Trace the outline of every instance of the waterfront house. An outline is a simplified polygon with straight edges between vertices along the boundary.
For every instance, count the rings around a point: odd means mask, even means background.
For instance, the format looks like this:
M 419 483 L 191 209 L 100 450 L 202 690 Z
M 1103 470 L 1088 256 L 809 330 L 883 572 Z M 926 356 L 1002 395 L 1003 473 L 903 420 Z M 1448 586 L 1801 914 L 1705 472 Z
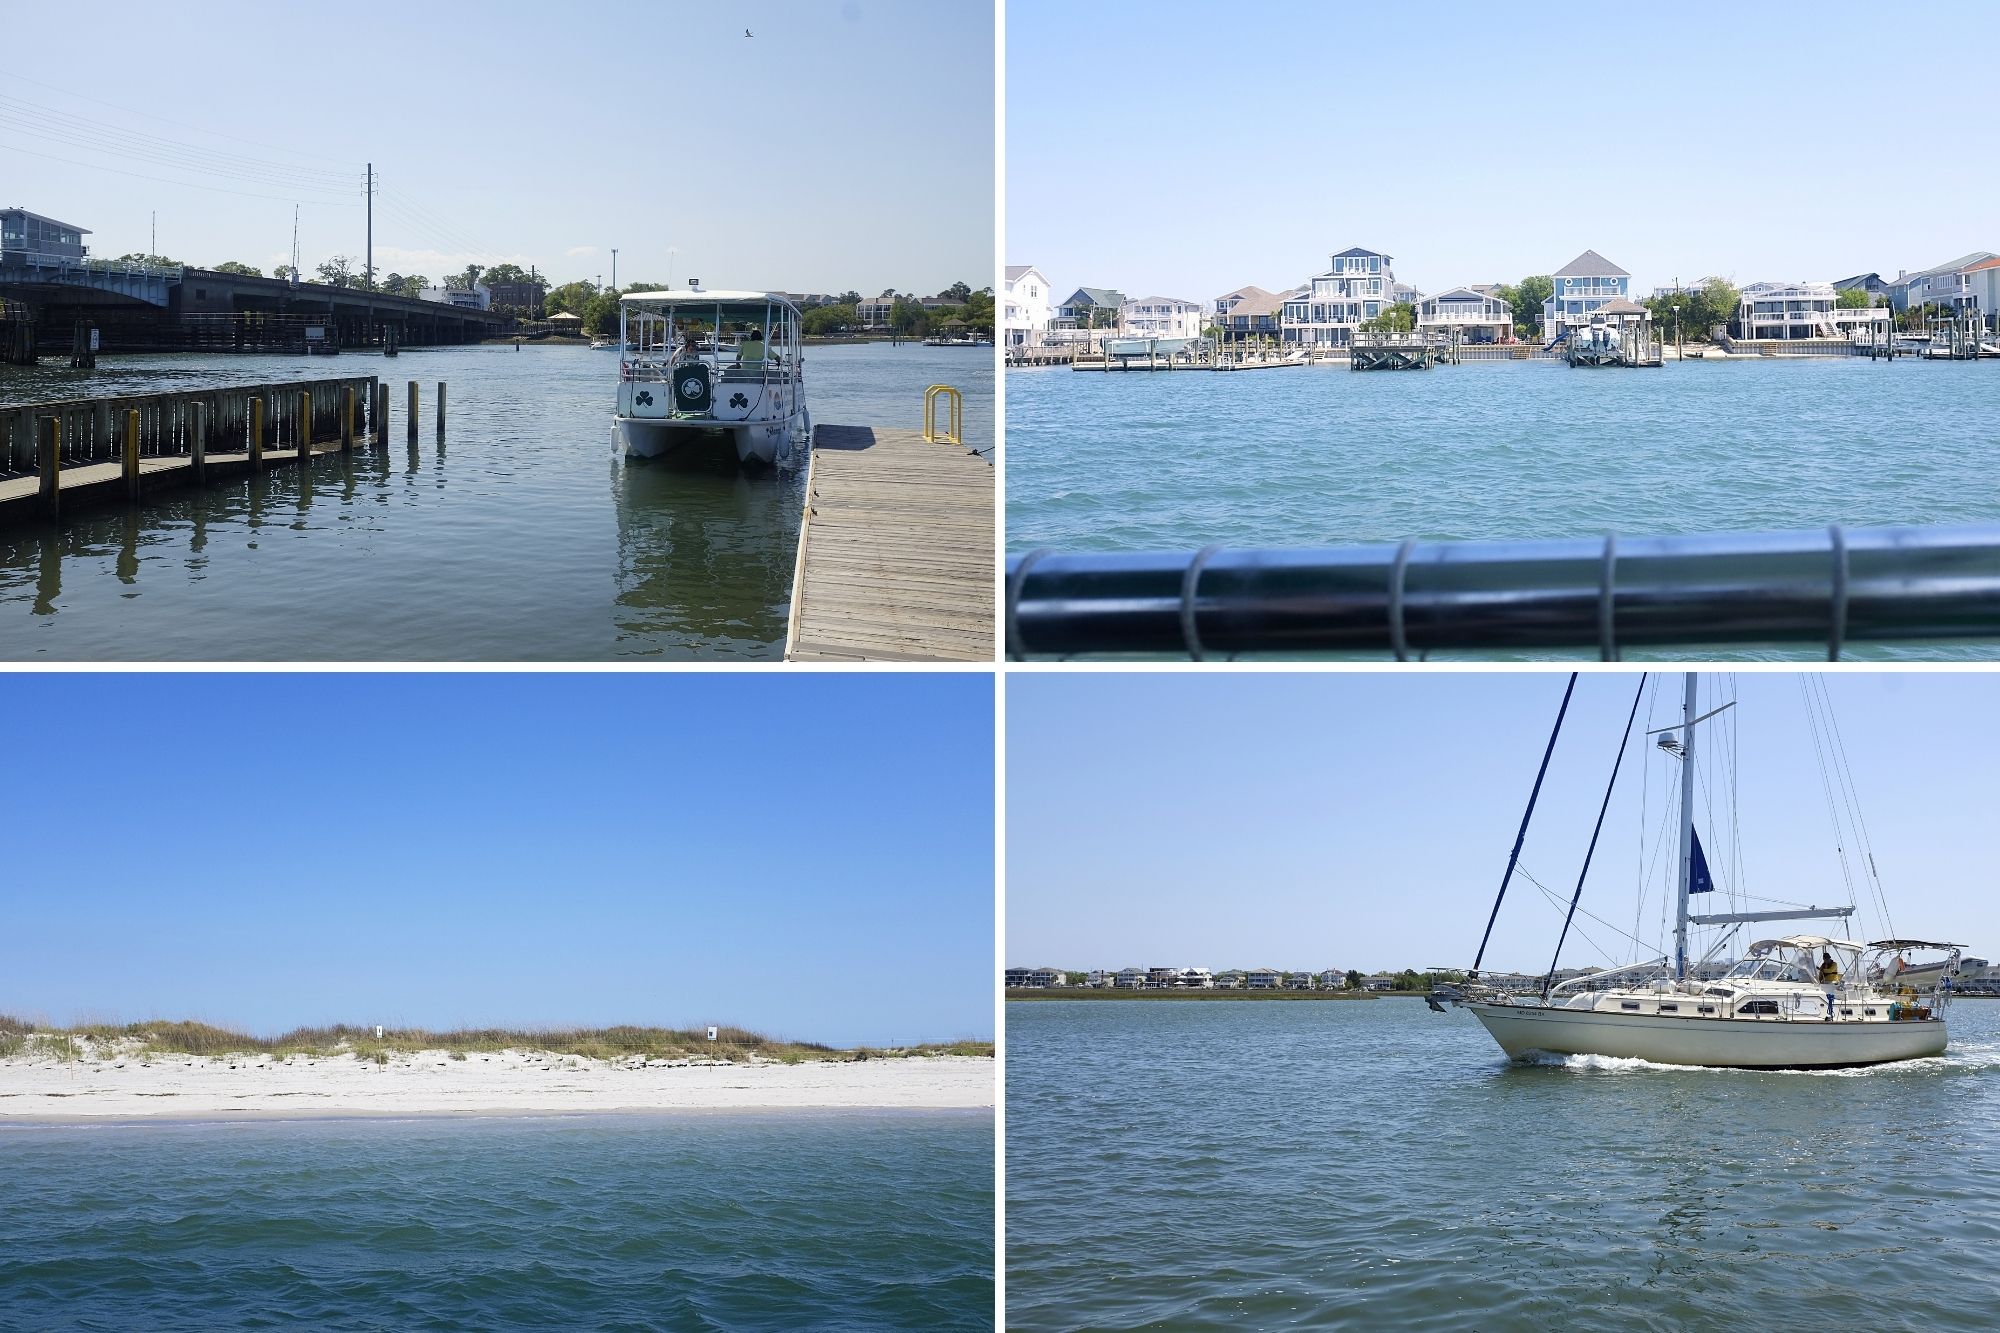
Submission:
M 1883 301 L 1887 300 L 1889 284 L 1882 279 L 1879 273 L 1870 272 L 1836 280 L 1832 285 L 1838 291 L 1861 290 L 1868 293 L 1872 302 L 1878 298 Z
M 1214 988 L 1215 980 L 1210 970 L 1204 967 L 1194 967 L 1181 970 L 1178 983 L 1181 988 L 1208 989 Z
M 1067 974 L 1061 969 L 1043 967 L 1031 969 L 1029 985 L 1040 988 L 1051 988 L 1066 985 Z
M 1027 968 L 1006 968 L 1004 974 L 1004 984 L 1007 989 L 1025 988 L 1030 984 L 1029 979 L 1032 970 Z
M 1277 341 L 1281 333 L 1282 310 L 1287 298 L 1281 294 L 1242 295 L 1232 293 L 1233 300 L 1227 312 L 1217 316 L 1216 323 L 1223 341 L 1232 343 L 1259 340 Z
M 863 329 L 880 330 L 889 328 L 894 306 L 898 297 L 892 288 L 873 298 L 865 298 L 856 304 L 857 319 Z
M 1127 336 L 1149 338 L 1199 338 L 1207 326 L 1206 312 L 1200 303 L 1158 296 L 1125 301 L 1120 309 L 1118 329 Z
M 1147 989 L 1174 989 L 1179 983 L 1181 970 L 1174 967 L 1152 967 L 1147 969 L 1145 985 Z
M 1298 991 L 1311 990 L 1315 988 L 1315 982 L 1314 975 L 1309 972 L 1292 972 L 1287 974 L 1286 981 L 1286 989 Z
M 1391 270 L 1391 256 L 1357 246 L 1332 255 L 1328 271 L 1310 278 L 1283 306 L 1283 339 L 1287 344 L 1309 348 L 1345 347 L 1351 344 L 1353 333 L 1362 321 L 1374 318 L 1396 302 L 1400 292 L 1414 298 L 1414 289 L 1397 283 Z
M 1040 343 L 1050 327 L 1054 309 L 1050 285 L 1046 277 L 1033 265 L 1013 266 L 1006 266 L 1004 286 L 1003 335 L 1007 347 L 1031 347 Z
M 1215 975 L 1214 982 L 1217 989 L 1243 989 L 1246 982 L 1246 973 L 1239 969 L 1229 969 Z
M 1008 988 L 1053 988 L 1065 984 L 1065 973 L 1060 969 L 1041 967 L 1037 968 L 1008 968 L 1005 973 L 1005 983 Z
M 1277 990 L 1282 988 L 1286 974 L 1280 970 L 1269 968 L 1252 968 L 1245 972 L 1245 989 L 1256 990 Z
M 1970 264 L 1960 272 L 1966 281 L 1966 292 L 1972 306 L 1981 312 L 1984 323 L 2000 331 L 2000 255 Z
M 91 233 L 86 229 L 31 212 L 21 207 L 0 209 L 0 263 L 16 262 L 30 256 L 46 260 L 83 260 L 87 255 L 87 248 L 80 238 Z
M 1060 303 L 1051 326 L 1060 329 L 1116 329 L 1121 308 L 1125 301 L 1123 294 L 1115 289 L 1080 287 Z
M 1486 289 L 1468 286 L 1453 288 L 1421 299 L 1417 305 L 1417 331 L 1448 336 L 1456 329 L 1462 342 L 1480 344 L 1512 341 L 1513 317 L 1511 304 Z
M 1626 310 L 1607 311 L 1606 307 L 1616 300 L 1644 313 L 1630 298 L 1630 274 L 1592 250 L 1587 250 L 1551 275 L 1552 295 L 1544 301 L 1543 324 L 1546 337 L 1552 339 L 1570 328 L 1587 326 L 1602 313 L 1610 323 L 1634 322 Z
M 1832 283 L 1804 282 L 1765 282 L 1752 284 L 1741 289 L 1734 336 L 1751 340 L 1783 340 L 1849 338 L 1858 335 L 1888 337 L 1893 316 L 1887 307 L 1842 308 L 1838 304 L 1839 289 Z
M 1145 986 L 1147 978 L 1147 969 L 1129 967 L 1118 971 L 1114 981 L 1114 989 L 1140 989 Z
M 1996 257 L 1993 252 L 1976 251 L 1939 265 L 1913 273 L 1900 271 L 1895 282 L 1889 284 L 1888 293 L 1892 309 L 1898 313 L 1917 307 L 1936 305 L 1949 309 L 1971 304 L 1970 283 L 1966 274 L 1973 266 Z
M 1246 299 L 1271 297 L 1275 294 L 1255 285 L 1247 285 L 1216 298 L 1213 304 L 1213 319 L 1217 324 L 1241 302 Z
M 1387 992 L 1393 990 L 1397 974 L 1386 972 L 1378 972 L 1365 976 L 1362 983 L 1363 988 L 1371 992 Z
M 1330 968 L 1322 971 L 1318 974 L 1319 988 L 1334 990 L 1346 988 L 1346 974 L 1343 969 L 1335 968 Z

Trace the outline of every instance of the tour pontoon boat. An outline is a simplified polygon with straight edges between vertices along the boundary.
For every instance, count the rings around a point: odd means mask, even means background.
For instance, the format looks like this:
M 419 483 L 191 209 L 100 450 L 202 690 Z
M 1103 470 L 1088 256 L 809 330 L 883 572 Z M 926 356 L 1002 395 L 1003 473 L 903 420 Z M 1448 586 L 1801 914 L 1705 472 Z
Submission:
M 620 299 L 620 378 L 613 434 L 628 455 L 653 458 L 705 440 L 728 438 L 741 465 L 780 465 L 807 442 L 811 423 L 803 392 L 801 323 L 798 308 L 776 293 L 690 290 L 629 293 Z
M 1695 676 L 1689 673 L 1679 728 L 1661 728 L 1659 748 L 1680 765 L 1677 909 L 1673 956 L 1573 976 L 1557 985 L 1553 962 L 1537 996 L 1511 994 L 1479 978 L 1486 942 L 1460 997 L 1509 1057 L 1586 1055 L 1631 1058 L 1666 1064 L 1751 1068 L 1825 1068 L 1869 1065 L 1942 1054 L 1947 1044 L 1946 1012 L 1962 946 L 1894 937 L 1865 944 L 1835 935 L 1801 934 L 1757 940 L 1729 966 L 1709 963 L 1749 923 L 1816 918 L 1850 920 L 1857 907 L 1794 905 L 1768 910 L 1690 912 L 1690 897 L 1718 892 L 1696 825 L 1695 729 L 1733 706 L 1730 702 L 1698 715 Z M 1715 931 L 1715 940 L 1704 956 L 1690 959 L 1689 928 Z M 1514 877 L 1521 845 L 1518 836 L 1503 884 Z M 1864 830 L 1860 835 L 1869 878 L 1876 873 Z M 1851 779 L 1841 772 L 1828 789 L 1838 786 L 1852 799 Z M 1563 929 L 1566 937 L 1578 904 L 1573 897 Z M 1733 906 L 1748 898 L 1732 888 Z M 1531 797 L 1521 837 L 1535 805 Z

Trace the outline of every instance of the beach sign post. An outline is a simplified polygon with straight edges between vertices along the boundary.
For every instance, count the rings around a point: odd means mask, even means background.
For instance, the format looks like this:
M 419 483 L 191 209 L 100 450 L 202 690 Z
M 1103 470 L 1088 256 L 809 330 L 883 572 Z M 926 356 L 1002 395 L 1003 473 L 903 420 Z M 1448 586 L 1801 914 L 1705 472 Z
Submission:
M 718 1031 L 716 1026 L 710 1025 L 707 1030 L 707 1039 L 712 1042 L 716 1041 L 718 1037 Z

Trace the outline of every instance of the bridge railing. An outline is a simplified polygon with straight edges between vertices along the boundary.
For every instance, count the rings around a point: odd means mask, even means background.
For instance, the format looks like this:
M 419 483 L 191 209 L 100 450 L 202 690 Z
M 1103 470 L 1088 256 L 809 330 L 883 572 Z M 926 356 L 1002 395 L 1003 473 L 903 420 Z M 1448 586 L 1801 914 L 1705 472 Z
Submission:
M 266 449 L 293 449 L 308 426 L 316 444 L 340 440 L 349 389 L 354 393 L 354 428 L 357 443 L 377 429 L 373 416 L 378 377 L 359 376 L 273 384 L 236 385 L 76 400 L 62 400 L 0 406 L 0 474 L 33 475 L 39 471 L 36 425 L 49 417 L 57 420 L 63 467 L 119 462 L 126 411 L 137 410 L 140 415 L 139 451 L 142 458 L 190 456 L 198 431 L 209 455 L 247 452 L 252 399 L 262 399 Z M 300 394 L 309 395 L 309 416 L 300 415 Z
M 1450 541 L 1300 549 L 1206 549 L 1192 553 L 1087 554 L 1034 551 L 1008 559 L 1004 609 L 1009 658 L 1129 655 L 1221 658 L 1241 654 L 1388 654 L 1402 660 L 1434 651 L 1533 653 L 1590 651 L 1610 661 L 1626 649 L 1740 645 L 1816 645 L 1837 659 L 1847 644 L 2000 640 L 2000 525 L 1844 529 L 1838 525 L 1810 531 L 1514 541 Z

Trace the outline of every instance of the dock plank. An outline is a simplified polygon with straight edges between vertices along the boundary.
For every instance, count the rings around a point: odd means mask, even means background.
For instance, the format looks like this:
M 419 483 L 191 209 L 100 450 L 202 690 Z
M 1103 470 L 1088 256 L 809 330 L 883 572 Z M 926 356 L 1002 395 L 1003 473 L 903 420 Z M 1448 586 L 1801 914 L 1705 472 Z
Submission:
M 789 661 L 993 661 L 996 564 L 994 467 L 961 446 L 925 442 L 917 430 L 822 425 L 814 433 L 786 652 Z

